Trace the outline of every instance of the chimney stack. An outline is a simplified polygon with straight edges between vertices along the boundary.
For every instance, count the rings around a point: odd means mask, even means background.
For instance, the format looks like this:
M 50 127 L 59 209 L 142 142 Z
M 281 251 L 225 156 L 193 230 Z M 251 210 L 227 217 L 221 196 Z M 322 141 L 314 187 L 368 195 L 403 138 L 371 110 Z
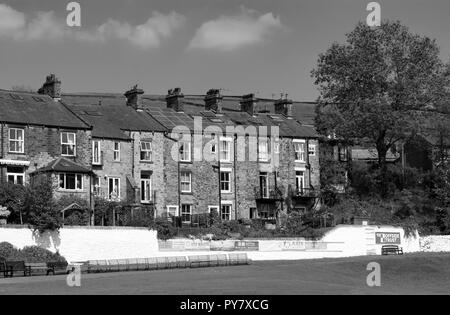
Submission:
M 205 110 L 211 110 L 216 112 L 217 113 L 221 113 L 222 111 L 222 103 L 223 97 L 220 93 L 220 89 L 210 89 L 207 93 L 204 99 L 205 103 Z
M 256 107 L 258 100 L 253 93 L 251 94 L 245 95 L 242 97 L 241 104 L 241 111 L 246 112 L 253 117 L 256 112 Z
M 53 98 L 54 101 L 59 101 L 61 98 L 61 81 L 57 78 L 55 74 L 50 74 L 50 75 L 46 77 L 46 81 L 43 85 L 38 91 L 39 94 L 43 94 L 48 95 Z
M 129 106 L 136 110 L 143 110 L 142 97 L 143 93 L 144 94 L 143 90 L 138 88 L 138 85 L 134 85 L 131 89 L 127 91 L 124 95 L 127 99 L 127 106 Z
M 168 90 L 168 94 L 166 97 L 167 108 L 171 108 L 175 110 L 177 112 L 183 112 L 183 103 L 182 98 L 184 98 L 184 96 L 181 92 L 181 88 L 178 87 L 173 89 Z
M 286 116 L 288 118 L 292 118 L 293 116 L 293 110 L 292 105 L 293 107 L 293 101 L 289 99 L 285 98 L 281 98 L 275 102 L 275 113 L 277 114 Z

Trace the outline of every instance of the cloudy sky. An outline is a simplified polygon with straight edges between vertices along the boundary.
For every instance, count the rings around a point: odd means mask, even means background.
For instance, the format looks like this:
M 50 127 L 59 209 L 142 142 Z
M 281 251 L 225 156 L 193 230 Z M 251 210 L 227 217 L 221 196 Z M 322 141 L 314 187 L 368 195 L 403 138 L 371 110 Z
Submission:
M 161 94 L 173 87 L 180 86 L 185 94 L 201 94 L 212 88 L 222 88 L 224 94 L 237 95 L 254 92 L 260 97 L 276 97 L 282 92 L 297 100 L 310 101 L 317 97 L 317 92 L 310 75 L 319 53 L 327 49 L 333 41 L 342 42 L 358 21 L 366 20 L 368 0 L 150 0 L 79 0 L 81 7 L 81 28 L 69 28 L 66 23 L 68 0 L 0 0 L 0 88 L 8 89 L 15 85 L 24 85 L 37 89 L 47 74 L 55 73 L 62 79 L 64 92 L 123 92 L 138 82 L 147 93 Z M 399 19 L 413 31 L 437 39 L 444 60 L 450 60 L 450 0 L 390 0 L 380 1 L 383 19 Z

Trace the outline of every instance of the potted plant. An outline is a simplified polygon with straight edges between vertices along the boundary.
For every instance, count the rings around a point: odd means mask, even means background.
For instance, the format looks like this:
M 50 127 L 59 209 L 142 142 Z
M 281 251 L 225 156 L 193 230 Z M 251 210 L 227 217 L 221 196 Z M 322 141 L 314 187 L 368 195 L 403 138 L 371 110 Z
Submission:
M 7 223 L 7 218 L 10 214 L 11 213 L 6 207 L 0 206 L 0 225 L 6 225 Z

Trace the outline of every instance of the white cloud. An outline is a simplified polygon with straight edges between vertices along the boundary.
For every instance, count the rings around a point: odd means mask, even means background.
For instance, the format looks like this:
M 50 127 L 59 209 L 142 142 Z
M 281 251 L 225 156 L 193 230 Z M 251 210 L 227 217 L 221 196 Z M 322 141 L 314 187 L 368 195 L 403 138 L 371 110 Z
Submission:
M 110 39 L 117 39 L 128 40 L 133 44 L 144 49 L 159 46 L 162 40 L 170 37 L 174 31 L 181 27 L 185 22 L 185 17 L 175 12 L 165 15 L 158 12 L 153 12 L 152 16 L 148 19 L 146 23 L 141 25 L 133 26 L 128 23 L 122 23 L 113 19 L 110 19 L 105 23 L 101 25 L 93 32 L 81 32 L 77 35 L 79 39 L 95 41 L 106 41 Z
M 0 36 L 12 36 L 15 32 L 19 31 L 25 27 L 26 21 L 25 15 L 4 4 L 0 4 Z
M 188 49 L 210 49 L 222 51 L 231 51 L 246 46 L 262 42 L 268 38 L 273 32 L 283 28 L 280 18 L 275 16 L 272 12 L 260 15 L 256 11 L 242 8 L 241 13 L 234 16 L 221 16 L 214 20 L 209 21 L 200 26 L 190 44 Z
M 53 11 L 45 12 L 35 12 L 31 18 L 20 12 L 4 4 L 0 4 L 0 38 L 10 38 L 19 41 L 39 40 L 74 39 L 81 41 L 101 42 L 105 42 L 112 39 L 117 39 L 127 41 L 133 45 L 145 49 L 161 46 L 162 40 L 167 39 L 179 28 L 185 23 L 185 17 L 175 12 L 165 15 L 154 11 L 145 24 L 133 26 L 125 22 L 121 22 L 111 19 L 99 26 L 91 30 L 75 30 L 68 27 L 63 19 L 58 19 L 55 15 Z

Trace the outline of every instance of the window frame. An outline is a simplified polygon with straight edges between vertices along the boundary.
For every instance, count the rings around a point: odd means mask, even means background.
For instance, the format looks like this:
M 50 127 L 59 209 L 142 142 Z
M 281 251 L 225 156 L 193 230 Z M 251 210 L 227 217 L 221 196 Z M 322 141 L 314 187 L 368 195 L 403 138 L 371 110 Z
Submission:
M 153 142 L 148 140 L 141 140 L 140 145 L 140 161 L 143 162 L 152 162 L 153 160 Z M 148 154 L 149 154 L 149 159 L 145 158 L 143 158 L 143 153 Z M 149 147 L 145 146 L 145 149 L 143 146 L 144 144 L 149 145 Z M 147 157 L 146 155 L 145 157 Z
M 6 179 L 8 183 L 9 181 L 9 177 L 12 176 L 13 178 L 13 184 L 18 185 L 25 185 L 25 168 L 22 168 L 22 172 L 14 172 L 8 171 L 8 166 L 6 169 Z M 18 183 L 17 179 L 19 178 L 17 177 L 21 177 L 22 179 L 22 183 Z
M 167 205 L 166 208 L 166 212 L 169 219 L 171 218 L 170 215 L 171 214 L 169 209 L 172 208 L 176 209 L 175 210 L 175 215 L 172 216 L 174 217 L 178 217 L 179 215 L 179 206 L 177 205 Z
M 219 139 L 219 156 L 220 162 L 228 163 L 231 162 L 232 148 L 233 138 L 223 137 Z M 224 150 L 223 144 L 226 143 L 227 143 L 227 150 Z M 224 157 L 224 152 L 226 153 Z
M 116 141 L 114 142 L 113 143 L 113 161 L 116 162 L 120 162 L 121 160 L 121 147 L 120 142 Z M 117 149 L 116 147 L 117 144 Z
M 182 223 L 191 223 L 192 221 L 192 205 L 190 204 L 182 204 L 181 206 L 180 215 L 182 219 Z M 187 215 L 185 211 L 184 211 L 186 207 L 189 209 L 189 213 Z M 185 220 L 186 215 L 187 216 L 189 217 L 189 220 Z
M 25 130 L 22 128 L 18 128 L 12 127 L 14 128 L 9 128 L 8 135 L 8 137 L 9 153 L 22 154 L 25 152 Z M 21 150 L 19 151 L 13 151 L 12 148 L 11 144 L 12 142 L 16 143 L 20 146 Z M 16 132 L 20 131 L 22 134 L 22 138 L 21 140 L 17 138 L 18 133 Z M 11 132 L 15 130 L 15 134 L 16 138 L 14 139 L 11 138 Z
M 99 140 L 93 140 L 92 143 L 92 164 L 95 165 L 101 165 L 101 141 Z M 95 160 L 95 144 L 98 143 L 98 161 Z
M 220 172 L 220 192 L 223 193 L 230 193 L 232 192 L 231 183 L 231 170 L 225 170 L 221 169 Z M 228 190 L 223 190 L 222 188 L 222 184 L 224 183 L 228 183 Z M 226 181 L 222 179 L 222 174 L 228 174 L 228 180 Z
M 267 162 L 269 161 L 270 153 L 270 144 L 269 146 L 270 141 L 269 138 L 259 138 L 258 141 L 258 160 L 261 162 Z M 265 144 L 264 152 L 261 151 L 262 146 L 260 145 Z
M 59 185 L 59 190 L 64 191 L 79 192 L 84 190 L 84 185 L 83 174 L 78 173 L 62 172 L 58 173 Z M 75 179 L 74 185 L 75 189 L 67 188 L 67 179 L 68 175 L 74 175 L 74 181 Z M 78 178 L 80 178 L 81 188 L 78 188 Z M 61 180 L 62 180 L 61 176 L 65 176 L 63 177 L 63 181 L 61 184 Z M 62 183 L 64 187 L 60 187 Z
M 192 172 L 188 171 L 180 171 L 180 192 L 183 193 L 192 193 Z M 185 184 L 188 183 L 189 185 L 189 190 L 183 190 L 183 184 Z M 183 175 L 185 175 L 188 174 L 189 176 L 189 181 L 184 181 L 183 179 Z
M 189 140 L 182 140 L 180 141 L 179 142 L 179 161 L 182 162 L 191 162 L 192 160 L 192 156 L 191 158 L 192 152 L 191 141 Z M 187 151 L 185 151 L 186 146 L 184 145 L 187 145 Z
M 140 200 L 142 204 L 147 204 L 152 202 L 153 200 L 153 195 L 152 176 L 151 174 L 147 174 L 145 175 L 149 177 L 147 178 L 142 178 L 142 173 L 141 175 L 140 183 L 141 185 L 141 193 Z M 147 193 L 146 192 L 142 190 L 144 183 L 144 188 L 148 187 L 147 186 L 146 183 L 149 183 L 149 199 L 144 199 L 141 197 L 145 196 L 143 197 L 147 196 Z
M 61 141 L 61 156 L 70 157 L 76 157 L 77 150 L 76 149 L 77 144 L 76 133 L 74 132 L 70 132 L 64 131 L 62 132 L 61 133 L 60 139 Z M 64 151 L 64 147 L 66 146 L 70 146 L 73 145 L 73 154 L 65 154 Z M 74 139 L 74 142 L 72 143 L 69 142 L 65 143 L 63 141 L 63 137 L 65 133 L 67 136 L 67 141 L 69 141 L 69 135 L 73 135 Z
M 316 151 L 317 153 L 316 148 L 317 150 L 316 145 L 317 144 L 308 144 L 308 155 L 311 156 L 316 156 Z
M 222 202 L 221 206 L 220 207 L 220 219 L 223 221 L 230 221 L 231 219 L 232 209 L 233 205 L 232 203 Z M 228 207 L 229 211 L 229 213 L 225 213 L 226 216 L 228 216 L 228 218 L 224 217 L 224 213 L 223 209 L 224 207 Z
M 306 163 L 306 144 L 305 140 L 301 140 L 297 139 L 293 141 L 294 146 L 295 162 Z M 299 157 L 299 159 L 297 159 L 297 154 Z M 297 145 L 299 149 L 298 151 L 297 149 Z
M 119 177 L 110 176 L 112 177 L 108 177 L 108 200 L 119 200 L 121 199 L 121 186 L 120 188 L 121 182 L 121 178 Z M 116 183 L 115 182 L 117 179 L 117 195 L 115 199 L 112 198 L 111 196 L 112 192 L 110 192 L 111 190 L 111 180 L 113 181 L 113 185 L 114 187 Z

